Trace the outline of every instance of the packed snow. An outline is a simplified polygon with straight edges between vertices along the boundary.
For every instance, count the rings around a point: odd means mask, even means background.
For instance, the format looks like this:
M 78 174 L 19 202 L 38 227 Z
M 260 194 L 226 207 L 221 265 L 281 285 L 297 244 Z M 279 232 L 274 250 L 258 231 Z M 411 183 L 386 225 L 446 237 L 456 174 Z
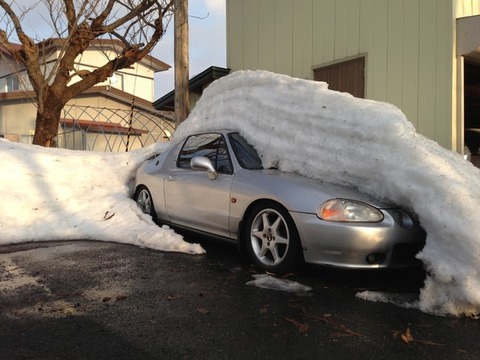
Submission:
M 426 312 L 443 315 L 470 316 L 480 313 L 480 223 L 474 219 L 480 198 L 480 171 L 457 154 L 418 134 L 400 110 L 389 104 L 355 98 L 350 95 L 329 90 L 327 84 L 259 71 L 240 71 L 216 81 L 207 88 L 193 112 L 174 134 L 173 144 L 192 131 L 225 128 L 237 130 L 252 143 L 261 155 L 266 167 L 276 166 L 282 170 L 350 186 L 403 206 L 416 213 L 427 234 L 426 246 L 419 256 L 428 271 L 427 279 L 418 299 L 408 305 Z M 163 149 L 161 144 L 124 154 L 93 153 L 41 148 L 1 141 L 0 146 L 2 165 L 0 176 L 4 191 L 0 205 L 1 244 L 47 240 L 90 239 L 128 243 L 159 250 L 203 253 L 199 245 L 187 243 L 170 229 L 157 227 L 148 216 L 142 214 L 130 198 L 132 181 L 136 168 L 152 154 Z
M 428 276 L 415 306 L 423 311 L 437 314 L 472 315 L 480 313 L 480 222 L 475 218 L 480 200 L 480 171 L 460 155 L 448 150 L 419 134 L 399 109 L 390 104 L 356 98 L 348 94 L 329 90 L 327 84 L 259 71 L 236 72 L 219 80 L 207 88 L 188 120 L 177 129 L 175 136 L 178 140 L 191 131 L 225 128 L 236 129 L 252 143 L 261 155 L 266 167 L 274 166 L 286 172 L 295 172 L 311 177 L 355 187 L 362 191 L 405 207 L 416 213 L 427 234 L 426 246 L 419 256 L 428 271 Z
M 40 147 L 15 143 L 0 139 L 0 182 L 2 186 L 2 198 L 0 202 L 0 244 L 56 240 L 95 240 L 134 244 L 141 247 L 159 250 L 185 252 L 198 254 L 205 251 L 197 244 L 190 244 L 168 227 L 159 228 L 150 217 L 142 213 L 130 197 L 130 187 L 135 172 L 142 162 L 162 145 L 126 153 L 102 153 L 75 151 Z
M 253 275 L 254 279 L 246 283 L 246 285 L 255 286 L 264 289 L 274 290 L 292 293 L 299 295 L 305 295 L 311 292 L 312 288 L 308 286 L 304 285 L 292 280 L 279 278 L 266 274 L 257 274 Z

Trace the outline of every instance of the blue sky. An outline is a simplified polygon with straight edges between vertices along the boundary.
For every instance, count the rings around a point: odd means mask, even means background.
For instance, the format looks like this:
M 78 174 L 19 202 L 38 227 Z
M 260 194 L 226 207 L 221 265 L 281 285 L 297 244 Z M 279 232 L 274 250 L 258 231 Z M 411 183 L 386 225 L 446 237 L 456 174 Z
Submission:
M 225 0 L 189 0 L 190 64 L 190 78 L 212 66 L 226 67 L 226 39 Z M 152 55 L 167 63 L 173 67 L 169 71 L 158 73 L 155 78 L 155 100 L 174 89 L 174 69 L 173 71 L 174 57 L 173 20 L 166 33 L 153 52 Z

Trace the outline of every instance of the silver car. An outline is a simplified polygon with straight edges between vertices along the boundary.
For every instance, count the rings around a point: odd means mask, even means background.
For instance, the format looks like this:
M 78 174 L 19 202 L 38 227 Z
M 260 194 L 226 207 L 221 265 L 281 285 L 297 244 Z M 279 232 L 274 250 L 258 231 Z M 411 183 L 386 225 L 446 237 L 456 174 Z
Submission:
M 290 271 L 303 262 L 347 268 L 378 268 L 411 266 L 420 264 L 414 257 L 425 245 L 425 234 L 414 218 L 399 208 L 387 205 L 353 189 L 273 169 L 264 169 L 256 151 L 238 132 L 220 130 L 194 134 L 147 161 L 138 170 L 136 176 L 134 198 L 140 208 L 158 222 L 218 237 L 237 244 L 239 248 L 246 251 L 253 264 L 267 271 L 278 273 Z

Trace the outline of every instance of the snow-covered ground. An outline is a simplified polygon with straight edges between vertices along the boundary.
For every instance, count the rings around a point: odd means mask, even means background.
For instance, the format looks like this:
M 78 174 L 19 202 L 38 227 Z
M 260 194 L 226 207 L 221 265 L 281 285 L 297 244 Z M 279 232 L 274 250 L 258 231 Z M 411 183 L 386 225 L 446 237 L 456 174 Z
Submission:
M 130 186 L 136 170 L 144 160 L 160 149 L 161 144 L 129 153 L 110 153 L 75 151 L 49 148 L 19 144 L 0 139 L 0 183 L 2 187 L 2 196 L 0 202 L 0 244 L 56 240 L 73 240 L 84 239 L 128 243 L 152 249 L 193 253 L 204 253 L 203 249 L 198 245 L 186 243 L 182 237 L 169 228 L 159 228 L 150 217 L 142 213 L 130 197 Z
M 237 130 L 253 144 L 262 156 L 265 165 L 359 188 L 363 191 L 405 206 L 416 213 L 427 232 L 427 243 L 420 256 L 429 273 L 418 300 L 404 305 L 435 314 L 473 315 L 480 314 L 480 223 L 475 217 L 480 199 L 480 171 L 458 155 L 419 135 L 401 112 L 393 105 L 355 98 L 349 95 L 329 90 L 325 84 L 259 71 L 234 73 L 213 83 L 206 91 L 187 121 L 182 124 L 174 135 L 173 143 L 192 131 L 226 127 Z M 187 243 L 170 229 L 156 227 L 148 217 L 140 213 L 130 198 L 132 180 L 135 171 L 142 161 L 162 148 L 160 144 L 126 154 L 113 154 L 78 152 L 21 145 L 1 140 L 0 145 L 0 179 L 3 189 L 0 211 L 1 244 L 60 239 L 91 239 L 129 243 L 160 250 L 203 253 L 201 246 Z M 360 297 L 375 300 L 382 299 L 381 294 L 363 293 Z

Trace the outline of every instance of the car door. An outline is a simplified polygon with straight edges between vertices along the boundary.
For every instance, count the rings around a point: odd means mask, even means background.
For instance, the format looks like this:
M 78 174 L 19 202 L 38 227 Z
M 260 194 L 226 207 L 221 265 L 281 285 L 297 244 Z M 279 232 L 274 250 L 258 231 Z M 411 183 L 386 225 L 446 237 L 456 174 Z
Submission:
M 165 184 L 165 202 L 167 212 L 172 223 L 215 234 L 228 237 L 230 233 L 229 228 L 230 192 L 233 179 L 233 168 L 224 136 L 218 133 L 206 133 L 191 136 L 187 138 L 179 153 L 177 160 L 170 168 Z M 210 159 L 219 175 L 215 180 L 210 180 L 206 172 L 191 169 L 190 160 L 196 156 L 204 156 Z

